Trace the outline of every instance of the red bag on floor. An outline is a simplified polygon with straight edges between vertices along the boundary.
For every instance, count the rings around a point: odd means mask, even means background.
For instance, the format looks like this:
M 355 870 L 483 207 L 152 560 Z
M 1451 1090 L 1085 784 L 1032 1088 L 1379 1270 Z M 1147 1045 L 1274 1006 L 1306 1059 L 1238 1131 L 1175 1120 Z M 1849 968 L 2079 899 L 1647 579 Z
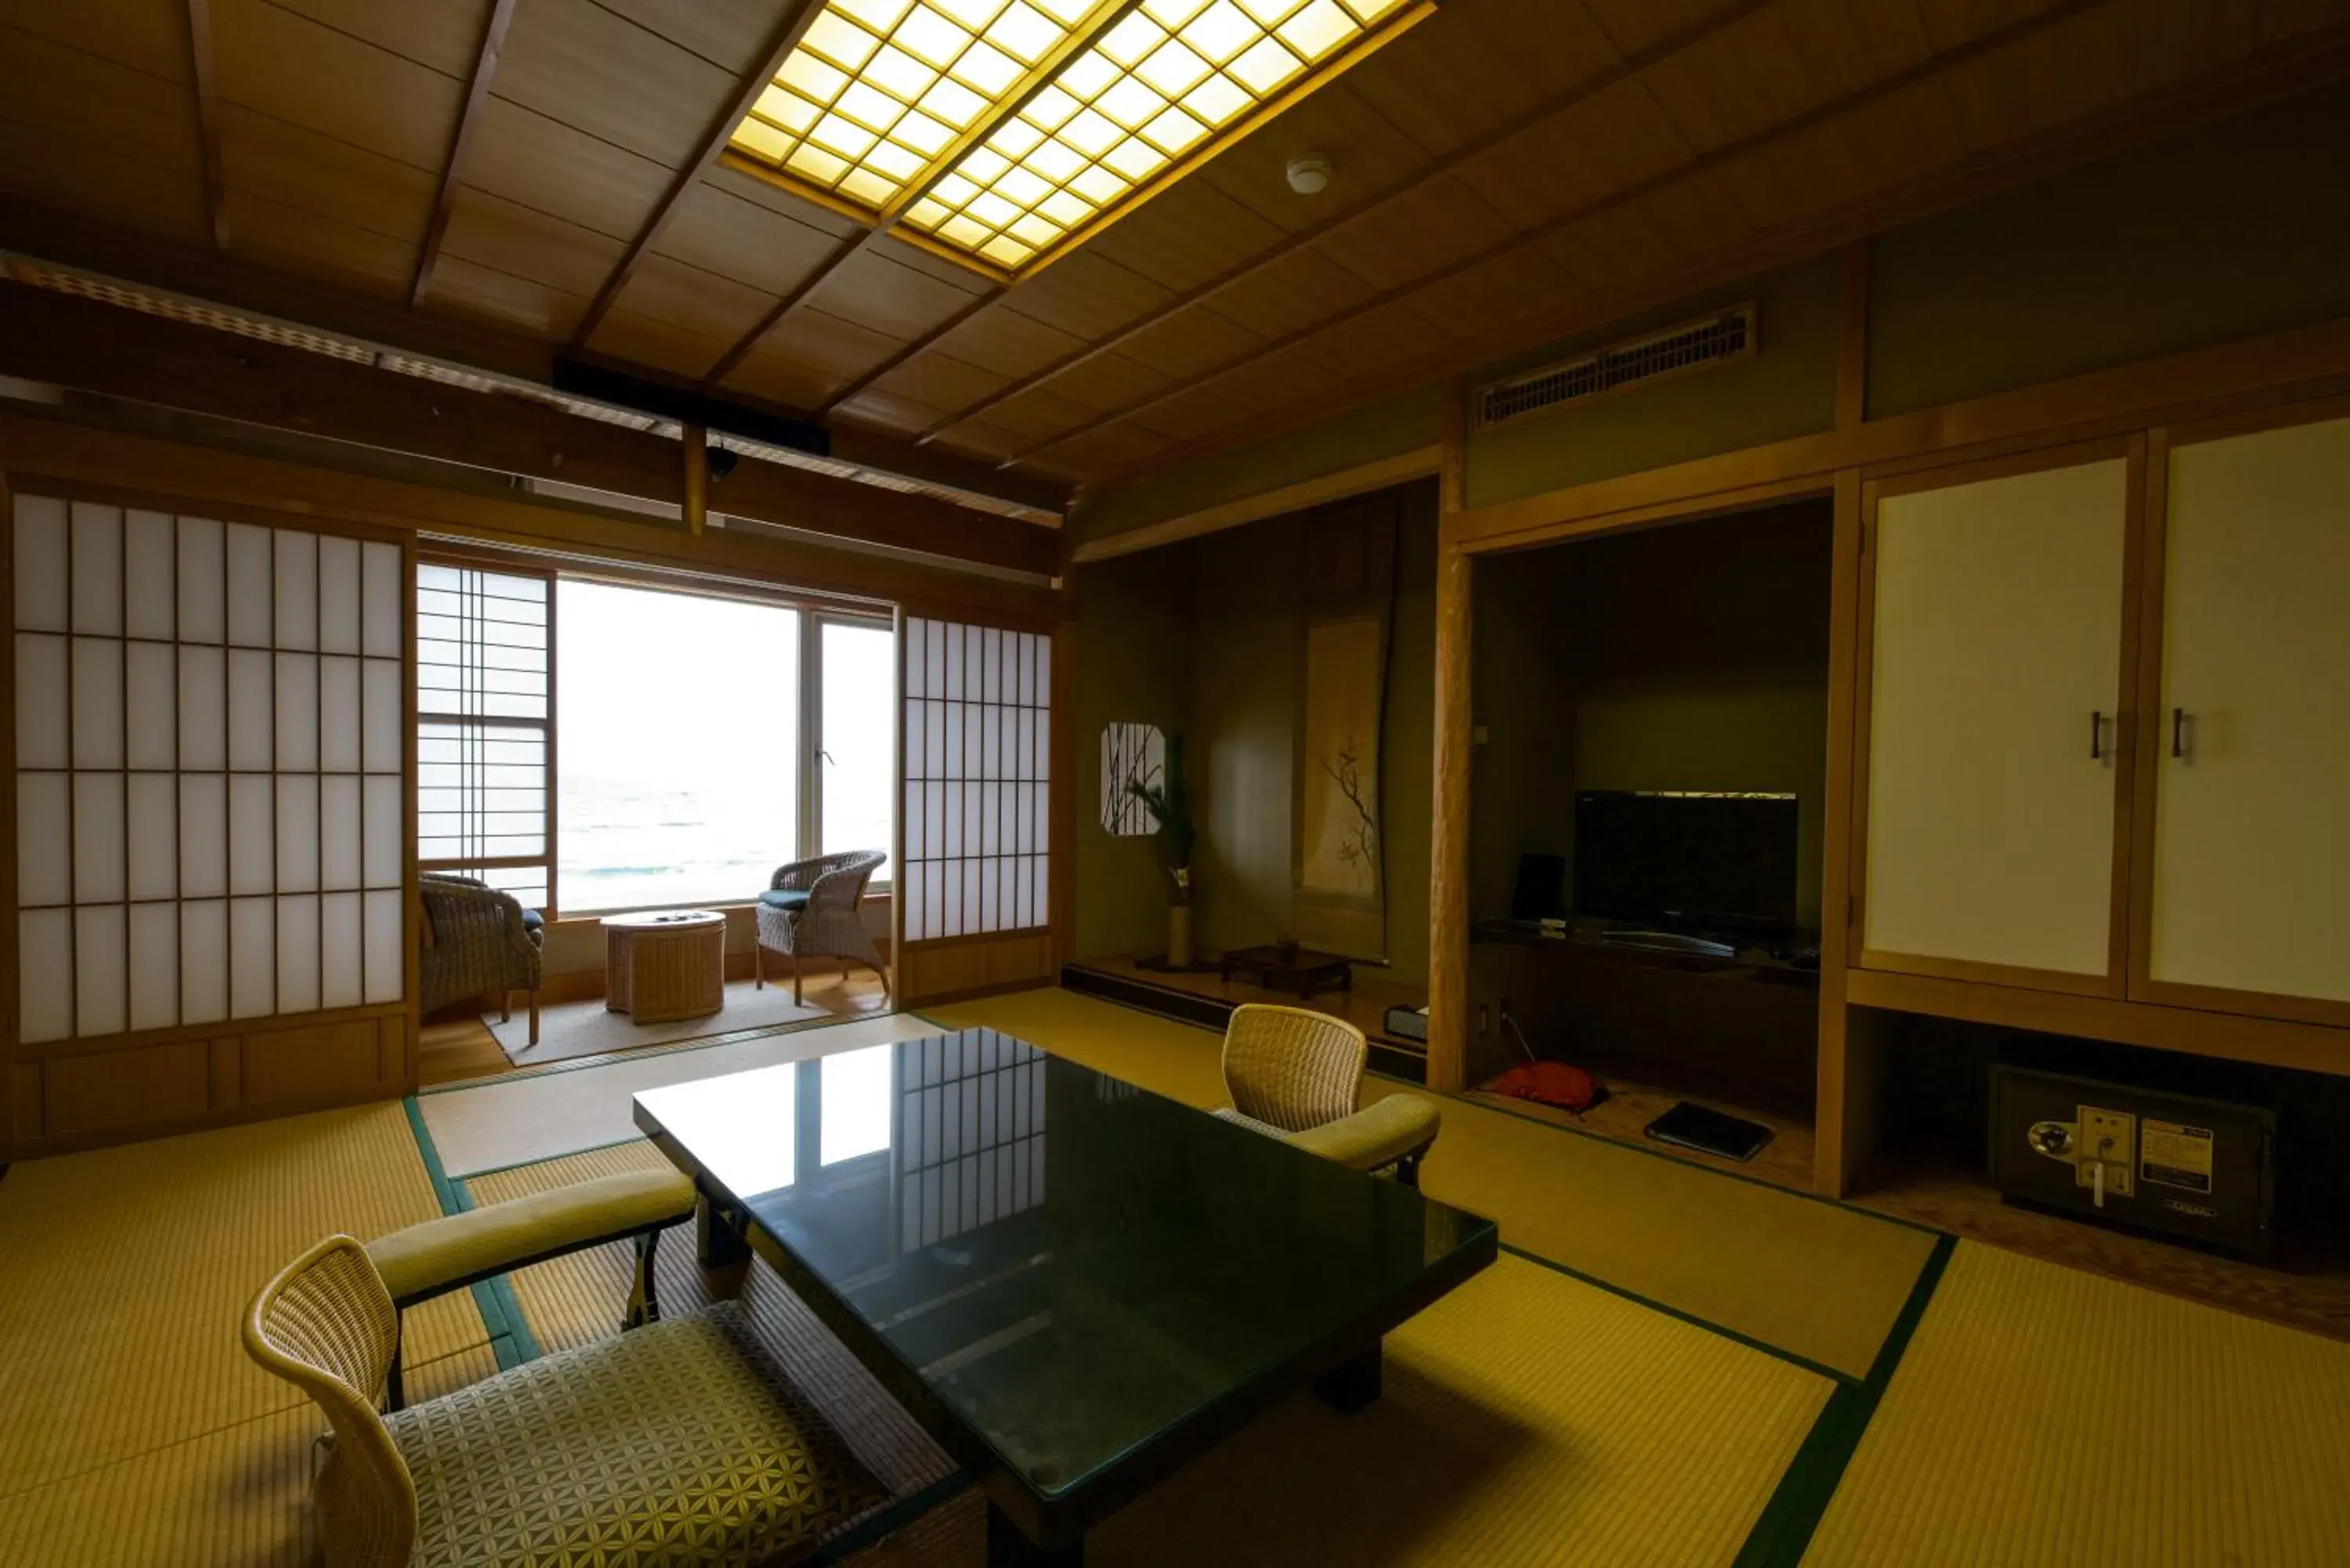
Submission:
M 1579 1114 L 1598 1100 L 1604 1091 L 1594 1076 L 1581 1069 L 1561 1062 L 1540 1060 L 1516 1065 L 1482 1086 L 1485 1092 L 1530 1100 Z

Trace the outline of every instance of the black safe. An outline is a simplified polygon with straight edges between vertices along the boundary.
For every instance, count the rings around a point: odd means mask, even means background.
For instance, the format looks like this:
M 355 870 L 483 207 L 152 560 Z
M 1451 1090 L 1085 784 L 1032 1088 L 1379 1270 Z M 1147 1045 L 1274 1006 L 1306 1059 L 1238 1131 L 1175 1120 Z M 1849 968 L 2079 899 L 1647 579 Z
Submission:
M 2000 1064 L 1991 1072 L 1990 1179 L 2002 1196 L 2089 1219 L 2176 1235 L 2257 1258 L 2266 1258 L 2272 1241 L 2274 1115 L 2266 1108 Z

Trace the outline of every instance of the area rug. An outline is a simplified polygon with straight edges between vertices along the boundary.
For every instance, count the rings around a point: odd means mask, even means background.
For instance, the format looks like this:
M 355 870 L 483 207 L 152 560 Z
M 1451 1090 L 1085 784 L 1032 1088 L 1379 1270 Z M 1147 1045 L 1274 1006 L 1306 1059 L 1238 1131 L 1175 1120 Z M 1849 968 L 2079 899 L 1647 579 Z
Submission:
M 601 996 L 542 1007 L 540 1042 L 530 1044 L 527 1012 L 518 1005 L 510 1020 L 501 1023 L 493 1012 L 484 1020 L 510 1062 L 523 1067 L 765 1027 L 807 1022 L 831 1015 L 831 1010 L 812 1003 L 794 1004 L 789 983 L 757 989 L 750 980 L 728 983 L 721 1011 L 704 1017 L 649 1025 L 639 1024 L 624 1013 L 609 1011 Z

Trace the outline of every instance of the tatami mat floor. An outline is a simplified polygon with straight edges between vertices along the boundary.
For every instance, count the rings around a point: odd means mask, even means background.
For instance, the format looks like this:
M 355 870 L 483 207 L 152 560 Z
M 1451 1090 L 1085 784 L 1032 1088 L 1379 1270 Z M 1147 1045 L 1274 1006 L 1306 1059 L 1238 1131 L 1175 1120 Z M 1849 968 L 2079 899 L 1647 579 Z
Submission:
M 1440 1136 L 1424 1168 L 1423 1186 L 1431 1195 L 1499 1220 L 1503 1242 L 1857 1381 L 1868 1373 L 1934 1246 L 1934 1234 L 1886 1218 L 1454 1098 L 1444 1100 Z M 1157 1092 L 1204 1107 L 1226 1103 L 1216 1033 L 1062 990 L 1039 990 L 929 1012 L 945 1026 L 993 1026 Z M 1367 1096 L 1414 1091 L 1387 1080 L 1370 1079 Z
M 1812 1568 L 2338 1568 L 2350 1562 L 2350 1345 L 2003 1251 L 1960 1242 L 1803 1562 Z
M 2350 1444 L 2350 1347 L 1906 1227 L 1449 1099 L 1430 1190 L 1495 1214 L 1513 1254 L 1390 1337 L 1387 1397 L 1351 1419 L 1295 1399 L 1104 1525 L 1089 1549 L 1097 1563 L 1721 1564 L 1723 1568 L 2006 1568 L 2350 1563 L 2350 1516 L 2339 1465 Z M 633 1075 L 623 1064 L 513 1081 L 546 1104 L 504 1103 L 548 1157 L 435 1185 L 424 1118 L 387 1105 L 16 1166 L 0 1189 L 0 1561 L 131 1568 L 296 1563 L 314 1555 L 301 1505 L 317 1417 L 244 1363 L 234 1325 L 260 1280 L 321 1232 L 370 1236 L 464 1201 L 488 1201 L 659 1157 L 608 1134 Z M 757 1265 L 713 1285 L 769 1304 L 782 1354 L 904 1503 L 885 1539 L 836 1543 L 860 1568 L 975 1568 L 983 1555 L 977 1497 Z M 419 1395 L 489 1374 L 495 1348 L 527 1355 L 615 1330 L 628 1260 L 617 1248 L 520 1272 L 487 1294 L 491 1321 L 463 1293 L 411 1316 Z M 940 1012 L 941 1025 L 992 1024 L 1195 1104 L 1221 1099 L 1214 1036 L 1084 999 L 1040 992 Z M 665 1244 L 664 1296 L 682 1308 L 704 1284 L 681 1235 Z M 793 1054 L 875 1043 L 849 1025 L 791 1042 Z M 739 1067 L 726 1050 L 677 1053 L 692 1077 Z

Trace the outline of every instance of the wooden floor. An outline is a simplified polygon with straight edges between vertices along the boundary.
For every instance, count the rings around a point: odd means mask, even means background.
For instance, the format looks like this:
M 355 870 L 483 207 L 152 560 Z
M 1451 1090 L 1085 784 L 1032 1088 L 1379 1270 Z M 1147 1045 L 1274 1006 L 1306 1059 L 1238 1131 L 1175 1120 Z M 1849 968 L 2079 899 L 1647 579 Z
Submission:
M 425 1020 L 421 1032 L 420 1088 L 492 1076 L 514 1070 L 477 1008 L 469 1003 Z M 848 975 L 811 973 L 806 981 L 804 998 L 806 1002 L 844 1017 L 887 1010 L 888 1001 L 880 976 L 860 969 Z
M 1660 1152 L 1690 1162 L 1806 1192 L 1812 1189 L 1814 1152 L 1814 1130 L 1806 1122 L 1752 1106 L 1734 1097 L 1632 1081 L 1614 1074 L 1599 1074 L 1607 1096 L 1580 1116 L 1540 1104 L 1474 1090 L 1465 1096 L 1471 1100 Z M 1742 1162 L 1657 1142 L 1645 1135 L 1647 1125 L 1684 1099 L 1765 1125 L 1773 1129 L 1773 1138 L 1750 1160 Z

